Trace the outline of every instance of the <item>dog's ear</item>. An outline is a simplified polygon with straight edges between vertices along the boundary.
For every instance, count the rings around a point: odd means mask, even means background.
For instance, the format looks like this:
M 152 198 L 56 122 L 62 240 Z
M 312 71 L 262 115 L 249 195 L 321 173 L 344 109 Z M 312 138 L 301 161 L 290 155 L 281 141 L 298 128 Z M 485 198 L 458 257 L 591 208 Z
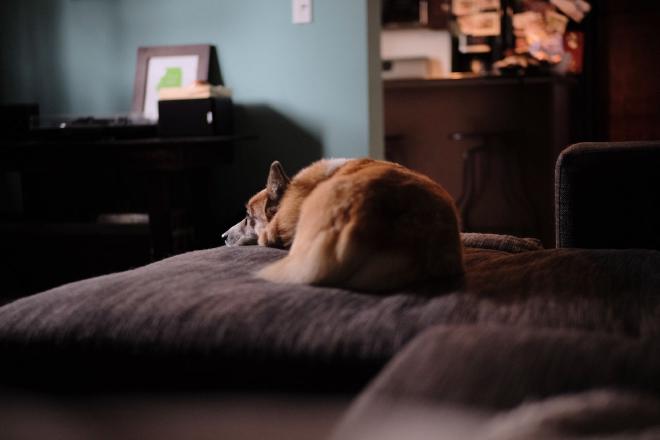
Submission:
M 290 180 L 279 161 L 275 161 L 271 164 L 266 186 L 268 198 L 271 202 L 279 202 L 285 191 L 290 181 Z

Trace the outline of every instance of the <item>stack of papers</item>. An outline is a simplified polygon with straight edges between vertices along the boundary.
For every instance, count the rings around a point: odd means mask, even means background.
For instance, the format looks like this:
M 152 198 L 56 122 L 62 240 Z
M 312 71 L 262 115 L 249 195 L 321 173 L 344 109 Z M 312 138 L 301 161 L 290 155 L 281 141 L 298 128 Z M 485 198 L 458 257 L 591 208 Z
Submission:
M 227 97 L 231 97 L 232 93 L 231 89 L 220 85 L 215 86 L 204 82 L 197 82 L 185 87 L 181 87 L 161 88 L 159 91 L 159 100 L 173 100 L 196 99 Z

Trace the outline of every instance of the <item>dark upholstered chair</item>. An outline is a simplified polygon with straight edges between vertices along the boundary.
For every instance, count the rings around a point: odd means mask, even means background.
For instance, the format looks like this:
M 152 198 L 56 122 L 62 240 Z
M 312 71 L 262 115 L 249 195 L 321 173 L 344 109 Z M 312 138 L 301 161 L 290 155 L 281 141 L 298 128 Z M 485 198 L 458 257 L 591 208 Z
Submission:
M 562 152 L 557 162 L 555 179 L 556 211 L 556 231 L 557 247 L 626 249 L 631 248 L 660 249 L 660 141 L 645 142 L 583 143 L 572 145 Z

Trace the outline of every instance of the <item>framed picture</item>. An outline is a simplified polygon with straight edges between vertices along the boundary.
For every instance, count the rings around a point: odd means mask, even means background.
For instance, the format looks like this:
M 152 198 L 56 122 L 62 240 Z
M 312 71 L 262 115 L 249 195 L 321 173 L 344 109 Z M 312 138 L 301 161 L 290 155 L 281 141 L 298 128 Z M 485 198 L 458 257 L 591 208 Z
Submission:
M 184 45 L 182 46 L 166 46 L 140 47 L 138 51 L 137 64 L 133 96 L 132 113 L 154 121 L 158 120 L 158 92 L 161 87 L 179 87 L 189 85 L 196 80 L 209 81 L 209 62 L 211 55 L 211 45 Z

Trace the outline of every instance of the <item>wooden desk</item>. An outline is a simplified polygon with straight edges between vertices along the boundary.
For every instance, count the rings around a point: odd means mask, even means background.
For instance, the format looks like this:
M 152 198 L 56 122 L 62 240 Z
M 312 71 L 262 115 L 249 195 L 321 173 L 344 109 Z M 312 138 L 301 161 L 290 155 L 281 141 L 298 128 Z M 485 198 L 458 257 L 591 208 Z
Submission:
M 16 171 L 25 177 L 50 170 L 72 179 L 80 172 L 79 188 L 84 192 L 86 183 L 84 177 L 110 169 L 139 176 L 145 187 L 141 189 L 146 195 L 145 207 L 148 214 L 148 225 L 126 225 L 98 224 L 94 214 L 78 219 L 73 214 L 65 220 L 49 218 L 37 201 L 25 198 L 23 212 L 16 218 L 0 219 L 0 234 L 6 237 L 18 234 L 40 237 L 49 235 L 78 233 L 87 237 L 107 237 L 115 234 L 124 236 L 147 232 L 150 238 L 151 260 L 157 260 L 176 253 L 215 244 L 212 238 L 218 235 L 208 216 L 210 179 L 213 167 L 232 161 L 234 142 L 247 137 L 221 136 L 169 138 L 152 137 L 127 139 L 84 139 L 60 136 L 54 139 L 37 139 L 3 142 L 0 146 L 0 171 Z M 175 234 L 183 220 L 190 233 L 184 244 L 178 243 Z M 174 198 L 183 181 L 191 187 L 185 190 L 185 197 Z M 94 204 L 105 195 L 92 192 L 86 199 Z M 48 181 L 41 181 L 36 184 L 48 185 Z M 41 238 L 33 238 L 33 246 Z
M 83 140 L 66 138 L 12 142 L 0 147 L 0 168 L 24 172 L 41 169 L 57 169 L 64 172 L 75 172 L 82 169 L 91 170 L 113 167 L 147 174 L 147 188 L 149 223 L 153 248 L 153 259 L 159 259 L 174 253 L 172 219 L 173 210 L 172 195 L 175 175 L 191 171 L 195 172 L 195 187 L 203 194 L 207 194 L 209 181 L 209 170 L 217 164 L 230 162 L 233 157 L 233 143 L 240 138 L 225 136 L 210 136 L 206 137 Z M 203 198 L 199 197 L 186 207 L 195 213 L 205 208 L 199 205 Z M 208 232 L 204 228 L 203 219 L 197 218 L 198 235 L 206 239 Z M 26 206 L 26 220 L 38 220 L 33 214 L 37 207 Z

